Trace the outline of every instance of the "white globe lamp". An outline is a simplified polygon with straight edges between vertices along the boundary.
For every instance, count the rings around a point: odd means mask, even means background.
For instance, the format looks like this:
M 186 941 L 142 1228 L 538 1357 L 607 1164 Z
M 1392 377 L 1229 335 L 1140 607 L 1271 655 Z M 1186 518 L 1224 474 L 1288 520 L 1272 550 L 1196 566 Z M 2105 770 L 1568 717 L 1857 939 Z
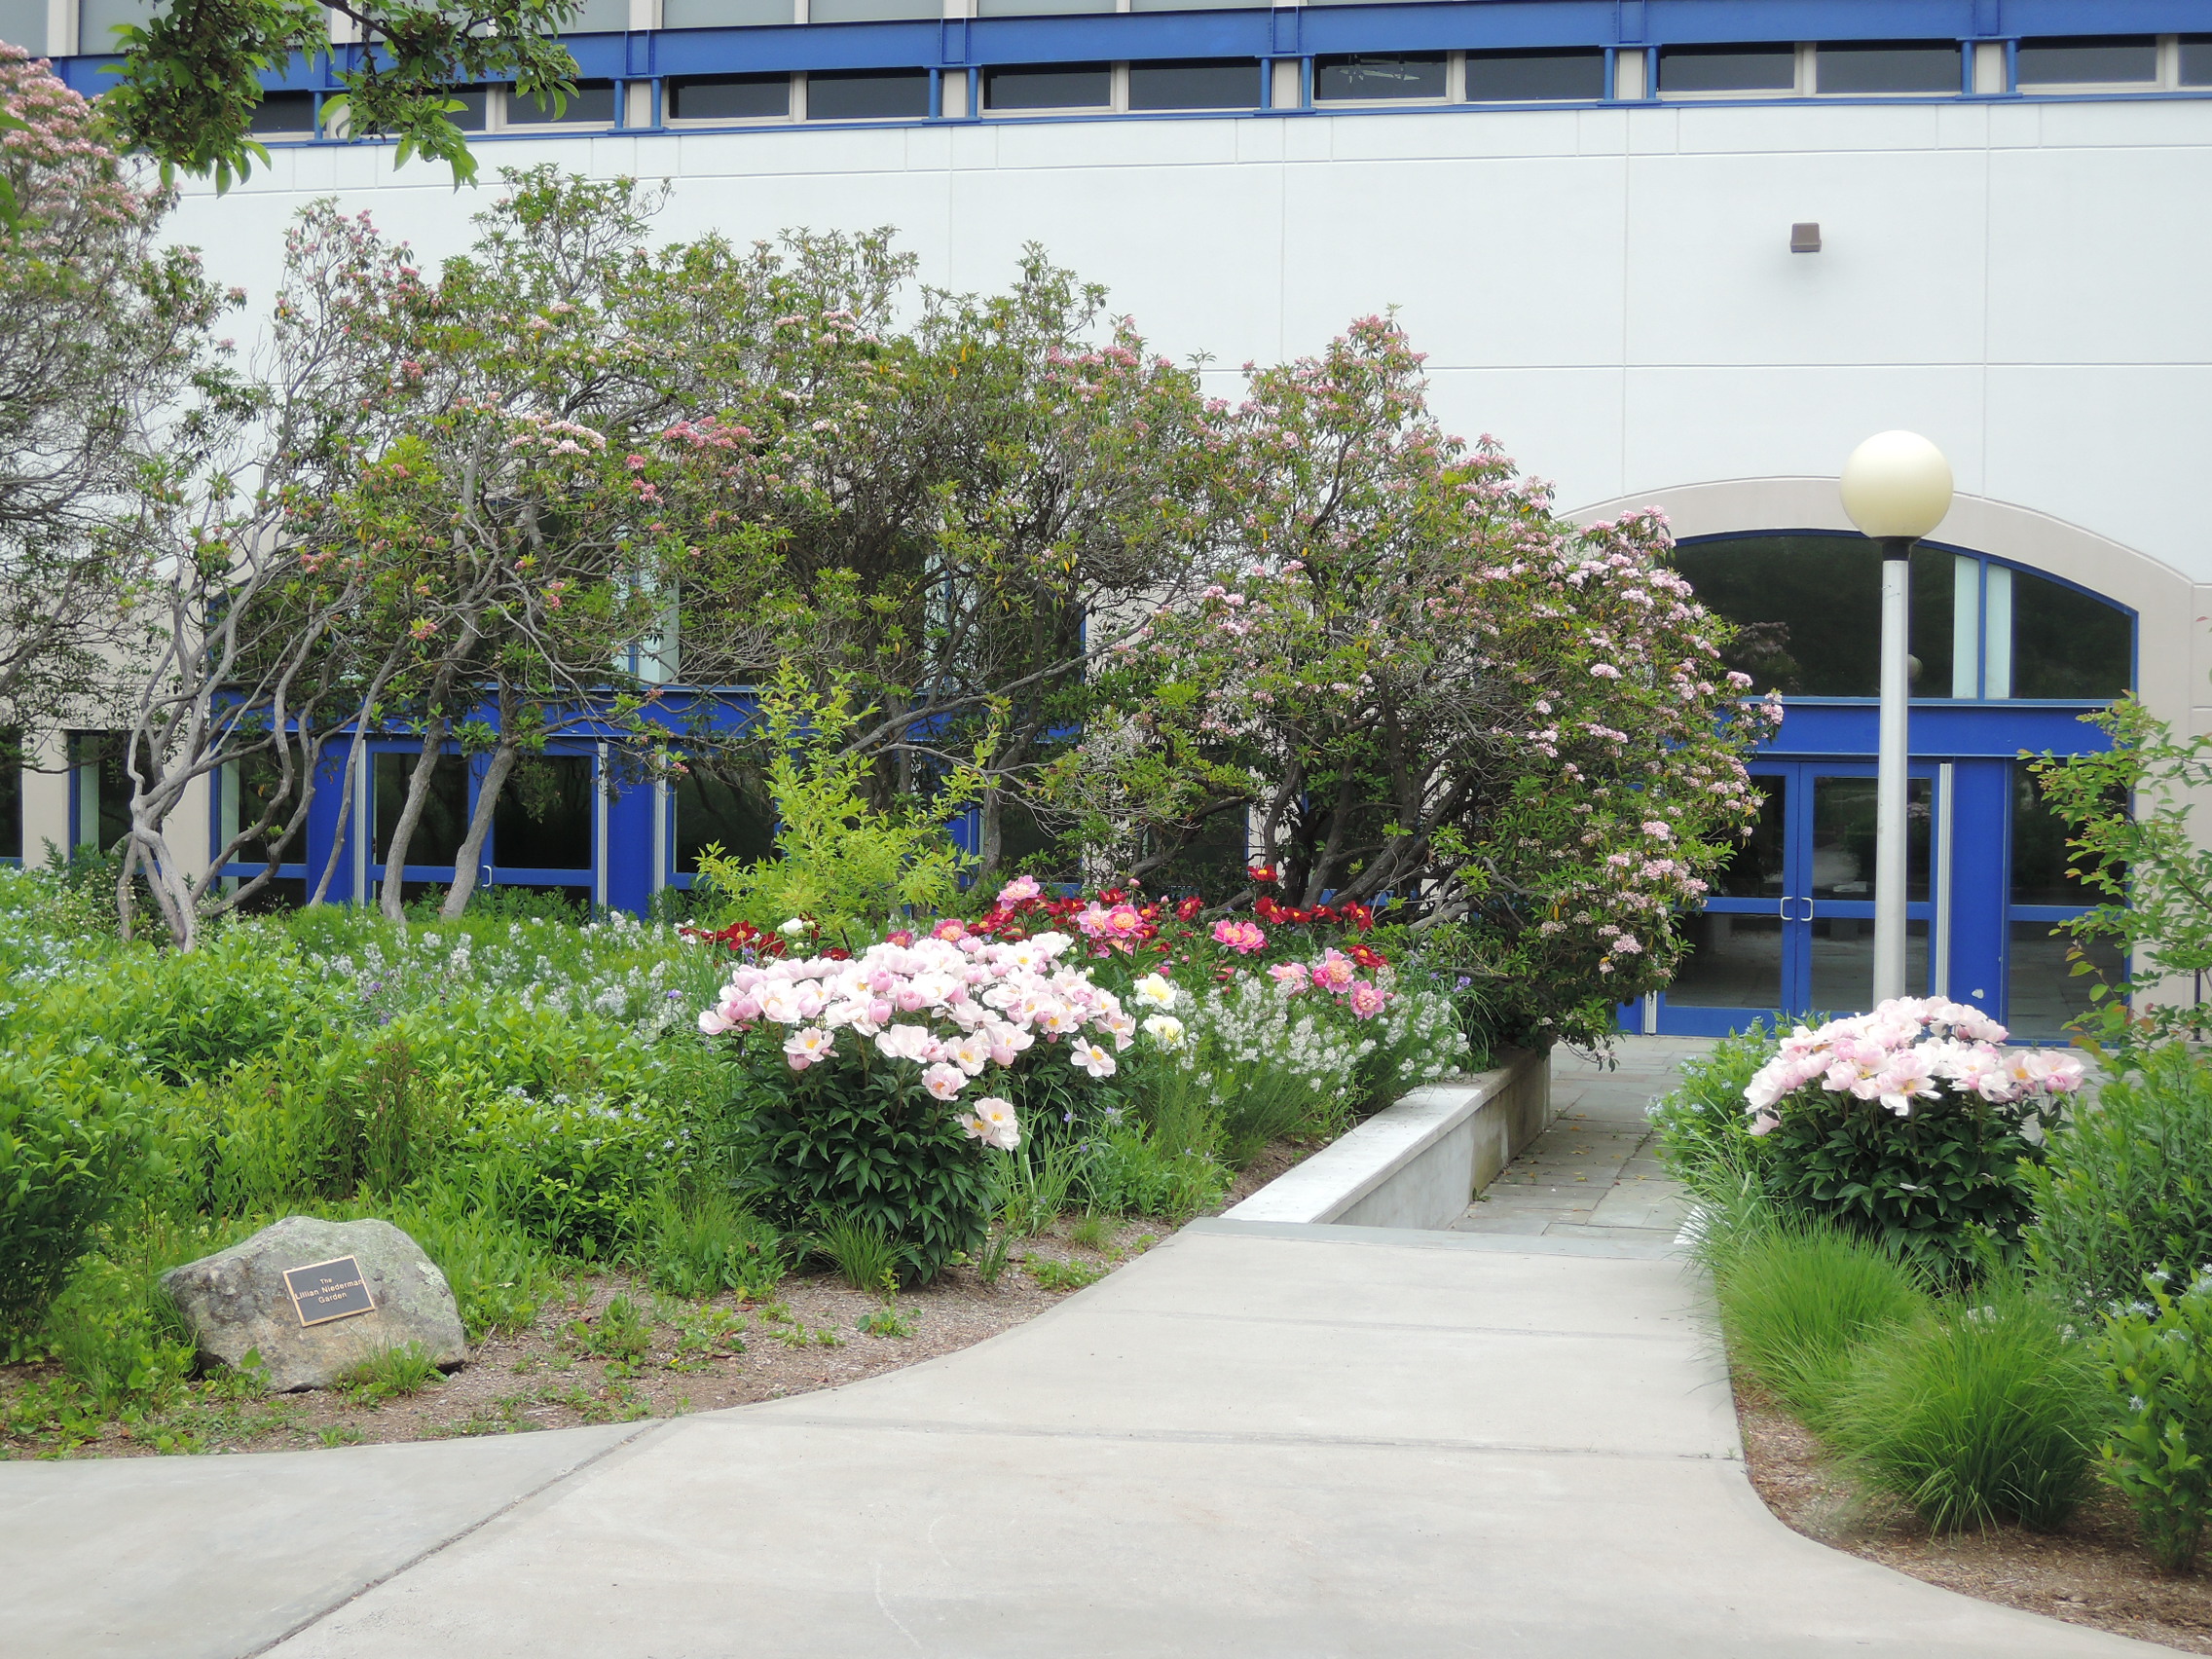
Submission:
M 1932 441 L 1914 432 L 1890 429 L 1863 440 L 1845 461 L 1840 480 L 1841 504 L 1856 527 L 1881 545 L 1883 558 L 1872 1001 L 1877 1004 L 1906 994 L 1906 814 L 1908 764 L 1908 660 L 1911 548 L 1916 540 L 1932 533 L 1946 516 L 1953 498 L 1953 477 L 1947 459 Z M 1939 984 L 1934 992 L 1948 996 L 1950 987 Z

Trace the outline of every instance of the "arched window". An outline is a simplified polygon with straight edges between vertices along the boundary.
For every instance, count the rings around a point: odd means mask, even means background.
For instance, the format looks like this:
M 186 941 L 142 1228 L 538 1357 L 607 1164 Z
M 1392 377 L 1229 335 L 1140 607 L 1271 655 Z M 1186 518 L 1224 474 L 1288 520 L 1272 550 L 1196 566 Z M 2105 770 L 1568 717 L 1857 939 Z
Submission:
M 1914 698 L 2104 702 L 2132 688 L 2135 614 L 2071 583 L 1976 552 L 1923 543 L 1913 551 L 1910 656 Z M 1881 554 L 1861 536 L 1834 533 L 1795 532 L 1702 538 L 1677 547 L 1676 564 L 1708 607 L 1742 629 L 1726 663 L 1751 675 L 1758 691 L 1778 690 L 1789 697 L 1872 698 L 1878 694 Z

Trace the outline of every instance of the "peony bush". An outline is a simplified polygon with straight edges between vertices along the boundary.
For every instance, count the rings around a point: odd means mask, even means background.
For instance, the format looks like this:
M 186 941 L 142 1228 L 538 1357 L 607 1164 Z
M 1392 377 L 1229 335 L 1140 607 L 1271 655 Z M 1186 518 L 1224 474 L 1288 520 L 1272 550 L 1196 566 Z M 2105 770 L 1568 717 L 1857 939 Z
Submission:
M 2012 1246 L 2031 1215 L 2022 1167 L 2041 1161 L 2043 1132 L 2054 1124 L 2086 1074 L 2081 1058 L 2058 1051 L 2006 1049 L 2007 1029 L 1971 1006 L 1932 999 L 1892 999 L 1866 1014 L 1791 1031 L 1741 1090 L 1750 1132 L 1764 1143 L 1755 1167 L 1769 1195 L 1792 1210 L 1825 1218 L 1890 1245 L 1926 1255 L 1948 1273 L 1969 1270 L 1983 1235 Z
M 923 1282 L 984 1241 L 992 1176 L 982 1160 L 1019 1148 L 1023 1129 L 1014 1097 L 1032 1074 L 1053 1067 L 1094 1085 L 1114 1076 L 1138 1028 L 1115 994 L 1060 960 L 1076 941 L 1057 931 L 1002 942 L 951 922 L 921 938 L 903 930 L 855 955 L 840 947 L 816 955 L 742 962 L 697 1023 L 705 1036 L 731 1039 L 752 1072 L 756 1162 L 751 1180 L 770 1217 L 797 1230 L 854 1222 L 880 1231 L 901 1253 L 903 1279 Z

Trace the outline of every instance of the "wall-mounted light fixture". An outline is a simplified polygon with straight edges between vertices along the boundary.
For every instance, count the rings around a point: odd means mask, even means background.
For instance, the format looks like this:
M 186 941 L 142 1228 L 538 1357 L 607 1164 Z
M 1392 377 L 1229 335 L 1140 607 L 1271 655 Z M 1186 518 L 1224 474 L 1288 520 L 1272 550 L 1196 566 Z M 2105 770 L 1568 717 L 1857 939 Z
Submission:
M 1822 249 L 1821 228 L 1818 222 L 1798 222 L 1791 225 L 1789 245 L 1791 253 L 1819 253 Z

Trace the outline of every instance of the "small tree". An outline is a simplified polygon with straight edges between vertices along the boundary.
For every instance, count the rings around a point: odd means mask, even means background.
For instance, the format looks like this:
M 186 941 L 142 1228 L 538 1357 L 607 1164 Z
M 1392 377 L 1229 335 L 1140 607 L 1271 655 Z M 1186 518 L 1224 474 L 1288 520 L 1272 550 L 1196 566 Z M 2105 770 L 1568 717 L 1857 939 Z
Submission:
M 378 587 L 389 587 L 383 548 L 348 546 L 332 502 L 360 444 L 354 389 L 374 367 L 376 345 L 351 323 L 361 270 L 379 251 L 366 223 L 326 213 L 292 236 L 266 376 L 249 381 L 208 368 L 198 377 L 196 401 L 172 411 L 162 454 L 140 460 L 133 509 L 102 534 L 145 573 L 123 616 L 139 637 L 142 673 L 121 701 L 131 829 L 118 889 L 128 932 L 134 871 L 143 873 L 172 942 L 191 949 L 204 921 L 250 897 L 272 878 L 281 848 L 302 830 L 318 785 L 324 747 L 339 730 L 363 730 L 398 665 L 397 653 L 362 636 L 359 618 L 380 613 Z M 258 814 L 207 857 L 204 834 L 190 823 L 172 839 L 171 827 L 190 791 L 228 765 L 269 761 L 276 778 Z M 265 869 L 229 895 L 213 877 L 245 845 L 267 847 Z
M 1673 923 L 1756 807 L 1741 756 L 1767 729 L 1765 713 L 1739 704 L 1746 682 L 1717 667 L 1725 631 L 1667 566 L 1668 536 L 1653 514 L 1582 530 L 1556 517 L 1544 488 L 1522 478 L 1488 439 L 1471 449 L 1442 432 L 1425 409 L 1419 360 L 1395 323 L 1370 316 L 1317 357 L 1256 372 L 1240 408 L 1221 408 L 1211 517 L 1225 561 L 1196 606 L 1160 608 L 1098 694 L 1114 712 L 1057 770 L 1056 789 L 1123 876 L 1150 880 L 1218 813 L 1249 814 L 1263 858 L 1278 866 L 1291 907 L 1397 895 L 1429 926 L 1464 929 L 1470 969 L 1498 978 L 1530 1035 L 1589 1037 L 1609 1027 L 1609 1006 L 1665 982 L 1679 948 Z
M 100 528 L 133 489 L 137 463 L 161 446 L 165 407 L 211 366 L 206 329 L 235 300 L 206 282 L 195 253 L 155 243 L 169 198 L 136 186 L 115 152 L 101 142 L 92 107 L 18 47 L 0 48 L 0 195 L 12 211 L 0 224 L 0 728 L 22 732 L 87 717 L 123 683 L 135 641 L 125 620 L 126 603 L 146 572 Z
M 2194 802 L 2212 783 L 2212 734 L 2177 741 L 2171 727 L 2132 697 L 2082 718 L 2111 738 L 2110 750 L 2064 757 L 2046 752 L 2028 768 L 2053 812 L 2069 826 L 2070 873 L 2108 901 L 2054 928 L 2078 941 L 2068 949 L 2072 975 L 2089 979 L 2090 1012 L 2073 1023 L 2092 1050 L 2109 1045 L 2123 1058 L 2178 1038 L 2202 1042 L 2212 1031 L 2212 1006 L 2205 1003 L 2205 976 L 2212 971 L 2212 855 L 2190 822 Z M 2101 939 L 2120 949 L 2126 965 L 2118 979 L 2109 979 L 2083 946 Z

